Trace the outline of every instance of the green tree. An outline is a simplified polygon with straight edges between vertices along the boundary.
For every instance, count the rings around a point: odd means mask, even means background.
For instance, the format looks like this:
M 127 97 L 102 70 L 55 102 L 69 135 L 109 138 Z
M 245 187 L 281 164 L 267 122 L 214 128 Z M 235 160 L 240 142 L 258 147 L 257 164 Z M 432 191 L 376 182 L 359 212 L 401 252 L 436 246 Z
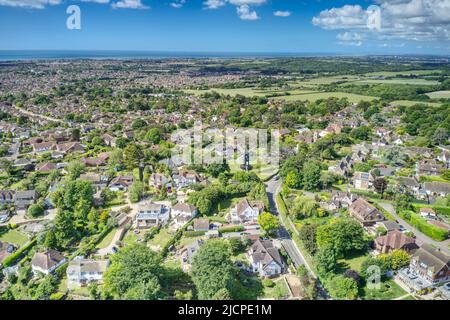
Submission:
M 395 250 L 394 249 L 390 255 L 390 266 L 393 270 L 397 270 L 400 269 L 409 265 L 411 257 L 410 256 L 406 251 L 399 249 Z
M 303 177 L 301 173 L 297 171 L 292 171 L 288 173 L 285 179 L 285 181 L 286 185 L 290 188 L 296 189 L 300 189 L 302 187 Z
M 114 298 L 121 299 L 156 299 L 161 297 L 160 285 L 160 281 L 162 274 L 161 257 L 143 244 L 134 244 L 125 247 L 118 251 L 115 255 L 111 256 L 111 264 L 104 276 L 105 288 L 111 293 Z
M 161 140 L 161 133 L 159 129 L 157 128 L 150 128 L 152 129 L 148 130 L 145 136 L 145 140 L 154 144 L 158 144 Z
M 317 231 L 316 240 L 317 238 L 317 244 L 319 248 L 329 245 L 333 246 L 335 252 L 339 255 L 343 255 L 353 250 L 362 250 L 367 248 L 367 242 L 364 236 L 364 230 L 358 222 L 352 219 L 346 218 L 339 218 L 325 225 L 320 226 Z
M 124 150 L 124 154 L 123 155 L 124 159 L 124 163 L 128 170 L 133 170 L 133 169 L 138 167 L 140 162 L 144 157 L 144 155 L 140 147 L 134 143 L 129 143 Z
M 321 170 L 320 165 L 314 162 L 308 162 L 304 165 L 303 172 L 303 181 L 304 189 L 311 191 L 315 191 L 319 190 L 320 186 L 321 176 Z
M 334 277 L 326 283 L 326 287 L 331 297 L 335 299 L 342 300 L 355 300 L 358 295 L 358 285 L 354 279 L 345 277 L 340 275 Z
M 230 293 L 234 277 L 233 264 L 231 260 L 231 250 L 229 245 L 226 241 L 219 239 L 214 239 L 206 242 L 202 245 L 194 257 L 192 264 L 192 278 L 197 289 L 199 298 L 207 300 L 214 299 L 217 292 L 222 289 L 227 289 Z
M 325 276 L 335 271 L 337 267 L 337 256 L 335 252 L 335 249 L 330 245 L 326 245 L 319 249 L 317 253 L 314 257 L 314 259 L 318 272 L 321 276 Z
M 55 233 L 53 229 L 51 229 L 47 231 L 44 242 L 44 247 L 52 249 L 57 249 L 58 247 L 58 242 Z
M 258 217 L 258 222 L 261 227 L 266 233 L 271 234 L 272 234 L 280 227 L 280 223 L 278 218 L 272 214 L 268 212 L 262 212 Z
M 29 216 L 33 217 L 35 218 L 43 215 L 44 213 L 44 208 L 39 204 L 34 204 L 29 207 L 27 212 Z

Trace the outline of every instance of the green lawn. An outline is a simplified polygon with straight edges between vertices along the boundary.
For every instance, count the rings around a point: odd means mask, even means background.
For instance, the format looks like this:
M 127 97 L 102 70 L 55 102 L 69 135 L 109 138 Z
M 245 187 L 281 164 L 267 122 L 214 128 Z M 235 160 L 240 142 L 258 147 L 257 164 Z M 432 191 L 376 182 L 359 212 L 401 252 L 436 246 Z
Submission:
M 360 295 L 362 299 L 367 300 L 391 300 L 403 296 L 407 294 L 401 287 L 396 284 L 394 280 L 390 279 L 380 284 L 380 289 L 370 289 L 366 286 L 361 289 Z
M 359 81 L 354 84 L 402 84 L 421 85 L 436 85 L 440 83 L 438 81 L 434 81 L 422 79 L 403 79 L 399 78 L 401 79 L 385 79 L 387 80 L 381 79 L 371 79 Z
M 361 265 L 364 260 L 369 256 L 366 254 L 360 255 L 362 254 L 355 253 L 344 259 L 338 260 L 339 266 L 339 267 L 343 272 L 347 269 L 351 269 L 356 271 L 359 273 L 361 270 Z
M 97 244 L 96 248 L 102 249 L 107 247 L 111 242 L 112 241 L 117 230 L 117 229 L 114 228 L 103 238 L 101 242 Z
M 137 243 L 137 241 L 139 237 L 139 235 L 134 234 L 133 230 L 130 230 L 126 232 L 125 236 L 124 236 L 122 241 L 124 245 L 129 245 Z
M 291 101 L 306 100 L 312 102 L 314 102 L 320 99 L 327 99 L 331 97 L 342 98 L 347 98 L 349 102 L 356 103 L 362 101 L 360 100 L 371 101 L 377 99 L 376 97 L 367 96 L 349 93 L 337 92 L 317 92 L 315 93 L 304 94 L 298 95 L 294 95 L 278 97 L 275 99 L 283 99 L 287 101 Z
M 264 287 L 264 292 L 262 298 L 271 299 L 277 299 L 285 297 L 287 297 L 290 295 L 289 290 L 283 278 L 279 278 L 274 280 L 275 285 L 272 287 Z
M 10 230 L 0 236 L 0 241 L 9 243 L 14 244 L 20 247 L 21 246 L 25 244 L 28 240 L 28 237 L 24 234 L 16 230 Z
M 435 106 L 433 107 L 440 106 L 440 104 L 438 103 L 426 102 L 418 101 L 400 100 L 396 100 L 398 101 L 393 101 L 392 104 L 396 105 L 400 105 L 408 107 L 411 106 L 418 104 L 424 104 L 430 106 Z
M 165 246 L 172 238 L 174 235 L 173 233 L 169 233 L 168 229 L 166 228 L 161 228 L 158 234 L 155 235 L 148 243 L 149 246 L 160 246 L 161 248 Z

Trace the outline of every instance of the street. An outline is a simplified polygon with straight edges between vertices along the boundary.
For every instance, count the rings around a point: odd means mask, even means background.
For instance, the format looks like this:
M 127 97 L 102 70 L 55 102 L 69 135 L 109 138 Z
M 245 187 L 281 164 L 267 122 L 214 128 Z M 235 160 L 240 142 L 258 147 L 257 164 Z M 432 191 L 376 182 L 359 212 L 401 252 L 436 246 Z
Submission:
M 427 243 L 431 244 L 447 254 L 450 254 L 450 248 L 448 247 L 450 244 L 450 239 L 441 242 L 435 241 L 412 226 L 406 221 L 397 215 L 393 206 L 389 203 L 378 202 L 380 206 L 389 213 L 402 225 L 414 233 L 419 243 L 417 244 Z

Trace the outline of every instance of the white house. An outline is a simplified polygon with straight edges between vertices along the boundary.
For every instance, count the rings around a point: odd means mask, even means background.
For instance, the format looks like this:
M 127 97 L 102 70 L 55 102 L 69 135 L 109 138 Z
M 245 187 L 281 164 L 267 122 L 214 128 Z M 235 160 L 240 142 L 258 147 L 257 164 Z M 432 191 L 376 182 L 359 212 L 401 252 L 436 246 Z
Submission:
M 280 274 L 283 272 L 284 266 L 283 262 L 279 253 L 278 249 L 273 246 L 273 242 L 270 240 L 263 240 L 259 239 L 252 245 L 247 253 L 248 258 L 251 264 L 252 271 L 259 274 L 262 277 L 272 277 Z
M 93 282 L 97 283 L 101 283 L 105 272 L 109 264 L 109 260 L 99 260 L 85 259 L 82 257 L 77 257 L 72 261 L 68 265 L 66 272 L 67 276 L 67 285 L 69 289 L 81 287 Z
M 247 222 L 256 222 L 259 215 L 264 209 L 264 204 L 260 201 L 249 201 L 245 198 L 238 202 L 236 206 L 232 208 L 228 217 L 229 221 L 232 223 L 239 224 Z
M 185 203 L 180 202 L 171 208 L 171 215 L 172 219 L 174 219 L 177 224 L 182 225 L 188 221 L 196 216 L 198 212 L 197 208 L 195 206 Z
M 66 262 L 66 258 L 58 251 L 52 249 L 48 249 L 43 252 L 37 252 L 33 257 L 31 262 L 33 273 L 37 274 L 42 273 L 47 275 L 53 273 L 55 269 L 61 265 Z
M 170 209 L 162 204 L 158 204 L 151 202 L 145 202 L 138 205 L 138 211 L 136 215 L 135 220 L 137 228 L 149 228 L 158 225 L 164 225 L 168 222 L 170 215 Z

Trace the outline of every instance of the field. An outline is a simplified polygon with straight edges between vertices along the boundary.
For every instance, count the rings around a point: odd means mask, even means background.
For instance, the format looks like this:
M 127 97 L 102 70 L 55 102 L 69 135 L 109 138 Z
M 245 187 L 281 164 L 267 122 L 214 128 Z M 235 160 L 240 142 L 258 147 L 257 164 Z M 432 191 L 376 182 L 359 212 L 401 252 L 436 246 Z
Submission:
M 399 100 L 397 101 L 393 101 L 392 104 L 398 105 L 402 105 L 407 107 L 418 104 L 425 104 L 431 106 L 432 106 L 436 107 L 441 105 L 438 103 L 427 102 L 417 101 Z
M 419 75 L 417 76 L 424 75 L 428 75 L 436 73 L 442 73 L 442 71 L 440 70 L 413 70 L 411 71 L 405 71 L 383 72 L 379 72 L 367 73 L 366 76 L 383 76 L 387 77 L 404 76 Z
M 434 81 L 422 79 L 404 79 L 400 78 L 398 79 L 371 79 L 363 80 L 355 82 L 355 84 L 401 84 L 420 85 L 438 85 L 439 83 L 438 81 Z
M 28 237 L 22 233 L 16 230 L 10 230 L 0 236 L 0 241 L 10 243 L 19 246 L 19 247 L 23 245 L 28 241 Z
M 350 93 L 334 92 L 317 92 L 313 93 L 310 93 L 298 95 L 292 95 L 280 97 L 276 97 L 276 99 L 283 99 L 287 101 L 296 101 L 303 100 L 312 102 L 316 101 L 320 99 L 327 99 L 331 97 L 343 98 L 347 98 L 349 102 L 356 103 L 362 100 L 371 101 L 377 99 L 376 97 L 373 97 L 355 94 Z
M 427 94 L 430 98 L 435 99 L 450 99 L 450 91 L 436 91 Z

